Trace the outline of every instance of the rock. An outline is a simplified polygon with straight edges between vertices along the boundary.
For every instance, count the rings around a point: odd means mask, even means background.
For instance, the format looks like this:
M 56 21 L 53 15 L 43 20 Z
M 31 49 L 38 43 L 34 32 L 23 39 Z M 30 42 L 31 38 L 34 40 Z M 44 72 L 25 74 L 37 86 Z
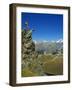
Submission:
M 32 40 L 32 31 L 30 30 L 25 31 L 27 30 L 23 30 L 22 33 L 22 61 L 29 60 L 27 59 L 32 60 L 32 57 L 35 57 L 35 45 L 33 41 Z
M 30 30 L 22 30 L 22 40 L 21 45 L 22 43 L 21 50 L 22 55 L 21 53 L 22 59 L 22 71 L 27 70 L 25 69 L 29 69 L 33 74 L 34 72 L 34 76 L 36 72 L 37 74 L 35 75 L 40 75 L 38 76 L 43 75 L 43 71 L 38 59 L 38 54 L 35 50 L 35 44 L 32 40 L 32 31 Z

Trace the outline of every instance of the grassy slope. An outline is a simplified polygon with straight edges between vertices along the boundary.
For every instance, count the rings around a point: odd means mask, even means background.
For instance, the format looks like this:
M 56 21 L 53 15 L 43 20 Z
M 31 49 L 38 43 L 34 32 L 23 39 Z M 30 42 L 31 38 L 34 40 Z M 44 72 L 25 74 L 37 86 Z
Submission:
M 40 64 L 41 65 L 42 65 L 43 72 L 49 74 L 59 75 L 63 74 L 63 56 L 61 55 L 43 55 L 39 57 L 38 60 Z M 24 70 L 22 70 L 22 76 L 40 76 L 40 73 L 39 72 L 35 72 L 31 71 L 36 67 L 34 66 L 38 66 L 34 63 L 31 67 L 33 68 L 31 69 L 32 68 L 27 68 Z
M 58 75 L 63 74 L 63 59 L 62 55 L 56 56 L 58 55 L 51 55 L 45 56 L 45 55 L 40 58 L 42 60 L 43 64 L 43 68 L 44 72 L 51 74 L 53 74 Z

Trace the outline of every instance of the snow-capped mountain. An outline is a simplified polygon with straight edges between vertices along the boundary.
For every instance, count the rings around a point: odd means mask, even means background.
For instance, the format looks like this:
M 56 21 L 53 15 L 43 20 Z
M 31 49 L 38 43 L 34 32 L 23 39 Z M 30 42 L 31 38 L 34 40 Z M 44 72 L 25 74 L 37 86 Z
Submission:
M 46 40 L 40 41 L 33 40 L 33 41 L 35 44 L 44 43 L 63 43 L 63 41 L 64 40 L 60 39 L 56 41 L 53 40 L 51 41 Z
M 41 51 L 39 50 L 45 51 L 51 53 L 57 51 L 55 50 L 59 50 L 63 49 L 63 41 L 64 40 L 60 39 L 56 41 L 46 41 L 48 40 L 38 41 L 34 40 L 35 46 L 36 51 Z
M 59 40 L 55 42 L 59 43 L 63 43 L 63 40 L 61 39 L 60 38 Z

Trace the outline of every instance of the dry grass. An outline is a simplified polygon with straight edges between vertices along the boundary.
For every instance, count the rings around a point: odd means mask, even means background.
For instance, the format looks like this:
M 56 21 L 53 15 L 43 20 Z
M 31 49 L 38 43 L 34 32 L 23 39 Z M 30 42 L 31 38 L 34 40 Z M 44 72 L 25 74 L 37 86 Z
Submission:
M 63 56 L 61 55 L 56 56 L 58 55 L 50 55 L 52 56 L 48 55 L 50 56 L 43 56 L 43 58 L 39 58 L 43 61 L 43 69 L 45 73 L 54 74 L 55 75 L 59 75 L 63 74 Z
M 24 77 L 28 76 L 26 77 L 31 76 L 41 76 L 40 73 L 40 71 L 36 71 L 35 73 L 35 69 L 36 69 L 35 67 L 37 67 L 37 69 L 39 68 L 40 70 L 41 68 L 44 73 L 45 76 L 45 73 L 51 75 L 49 74 L 58 75 L 62 75 L 63 73 L 63 56 L 61 55 L 42 55 L 37 59 L 36 63 L 31 63 L 31 67 L 29 67 L 25 69 L 22 70 L 22 77 Z M 37 66 L 39 66 L 40 63 L 41 67 L 38 67 Z M 38 65 L 37 64 L 38 61 Z

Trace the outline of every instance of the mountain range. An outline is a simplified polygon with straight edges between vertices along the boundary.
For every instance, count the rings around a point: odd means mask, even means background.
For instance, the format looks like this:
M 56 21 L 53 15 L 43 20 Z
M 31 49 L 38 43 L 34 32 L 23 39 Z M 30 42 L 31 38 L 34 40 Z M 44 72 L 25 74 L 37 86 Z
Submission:
M 53 40 L 51 41 L 46 40 L 40 41 L 33 40 L 35 44 L 42 43 L 63 43 L 63 41 L 64 40 L 60 39 L 56 41 Z
M 63 49 L 63 40 L 61 39 L 57 41 L 46 41 L 48 40 L 38 41 L 34 40 L 35 46 L 35 50 L 38 51 L 46 51 L 48 53 L 61 52 Z

